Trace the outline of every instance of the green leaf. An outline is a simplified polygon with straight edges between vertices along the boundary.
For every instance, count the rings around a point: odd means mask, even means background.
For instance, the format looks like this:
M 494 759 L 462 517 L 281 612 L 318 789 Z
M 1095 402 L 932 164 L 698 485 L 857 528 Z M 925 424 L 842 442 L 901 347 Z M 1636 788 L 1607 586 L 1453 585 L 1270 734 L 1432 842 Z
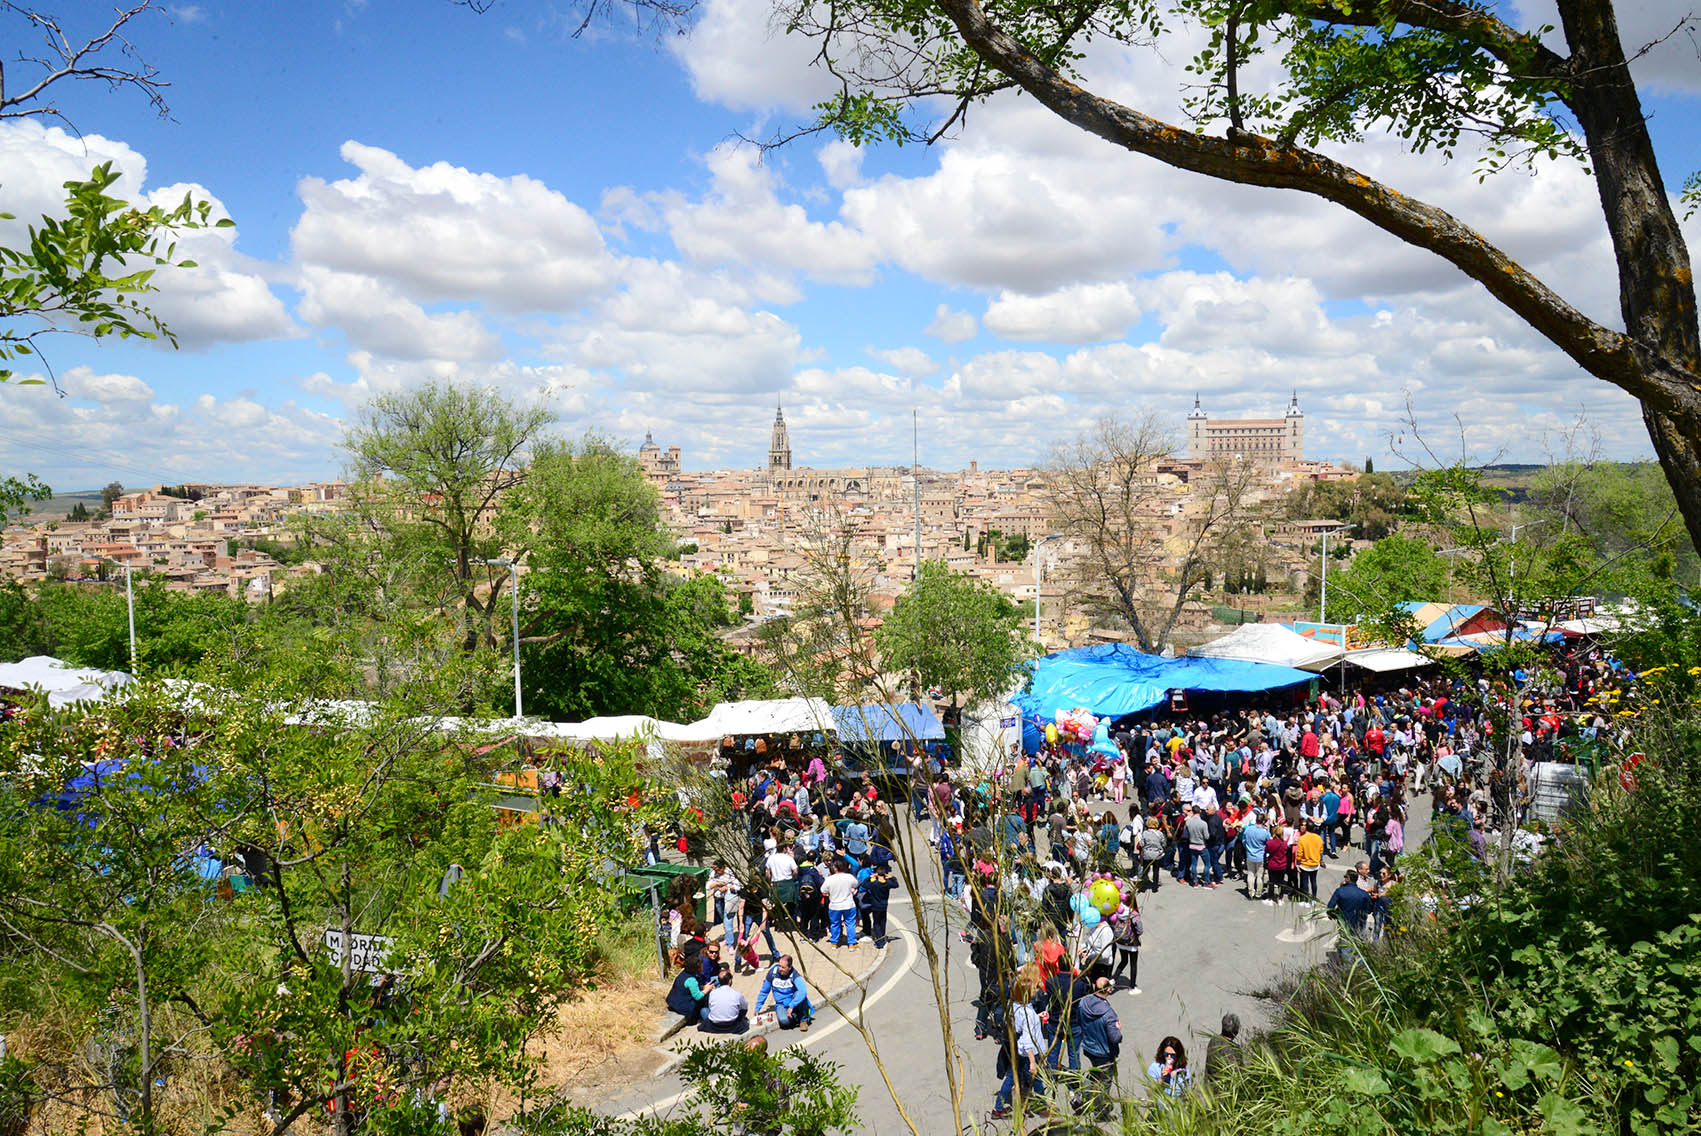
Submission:
M 1390 1044 L 1395 1052 L 1408 1060 L 1421 1063 L 1433 1062 L 1445 1056 L 1459 1053 L 1461 1049 L 1457 1042 L 1435 1031 L 1425 1028 L 1415 1028 L 1404 1031 L 1393 1038 Z
M 1347 1092 L 1362 1096 L 1377 1096 L 1386 1094 L 1391 1090 L 1388 1082 L 1375 1070 L 1358 1067 L 1350 1067 L 1344 1072 L 1341 1083 Z
M 1485 1117 L 1482 1122 L 1481 1129 L 1482 1136 L 1511 1136 L 1512 1130 L 1508 1125 L 1501 1121 L 1492 1117 Z
M 1538 1103 L 1538 1107 L 1543 1117 L 1545 1129 L 1555 1136 L 1582 1136 L 1586 1133 L 1593 1131 L 1588 1122 L 1588 1117 L 1582 1108 L 1573 1101 L 1555 1092 L 1550 1092 L 1542 1097 Z
M 1679 1066 L 1680 1059 L 1678 1041 L 1672 1036 L 1662 1036 L 1655 1040 L 1653 1046 L 1655 1052 L 1663 1065 L 1669 1070 L 1675 1071 Z
M 1517 1039 L 1510 1041 L 1510 1049 L 1517 1063 L 1544 1080 L 1556 1081 L 1563 1075 L 1564 1067 L 1562 1059 L 1557 1051 L 1543 1044 Z

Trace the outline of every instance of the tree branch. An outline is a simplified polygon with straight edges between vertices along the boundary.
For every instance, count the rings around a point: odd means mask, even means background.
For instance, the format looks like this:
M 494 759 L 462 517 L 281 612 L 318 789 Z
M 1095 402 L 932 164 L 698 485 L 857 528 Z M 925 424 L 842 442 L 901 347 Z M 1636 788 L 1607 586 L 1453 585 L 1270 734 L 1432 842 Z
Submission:
M 1311 150 L 1252 135 L 1224 138 L 1190 132 L 1085 90 L 1033 55 L 1019 42 L 991 22 L 977 0 L 937 0 L 972 50 L 1016 80 L 1020 86 L 1062 119 L 1122 147 L 1181 169 L 1241 184 L 1297 190 L 1338 204 L 1409 244 L 1434 251 L 1476 281 L 1591 374 L 1670 414 L 1690 414 L 1667 384 L 1701 390 L 1701 378 L 1682 369 L 1655 349 L 1592 321 L 1476 231 L 1442 209 L 1403 194 L 1342 163 Z

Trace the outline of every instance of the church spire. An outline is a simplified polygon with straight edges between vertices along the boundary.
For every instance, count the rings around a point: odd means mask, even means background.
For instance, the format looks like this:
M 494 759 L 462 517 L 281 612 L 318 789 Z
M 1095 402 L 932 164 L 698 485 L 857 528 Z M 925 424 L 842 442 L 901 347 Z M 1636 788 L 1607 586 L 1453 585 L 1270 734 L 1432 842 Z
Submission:
M 776 414 L 771 434 L 768 466 L 769 472 L 792 469 L 792 457 L 788 431 L 783 415 L 783 408 L 777 400 L 776 407 Z

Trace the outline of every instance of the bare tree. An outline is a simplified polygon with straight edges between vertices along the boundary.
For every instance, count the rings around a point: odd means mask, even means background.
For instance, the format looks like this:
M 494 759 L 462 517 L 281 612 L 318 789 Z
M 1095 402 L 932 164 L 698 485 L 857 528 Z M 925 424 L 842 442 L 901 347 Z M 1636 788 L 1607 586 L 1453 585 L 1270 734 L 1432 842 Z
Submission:
M 1186 604 L 1207 579 L 1224 543 L 1232 543 L 1236 525 L 1243 519 L 1263 479 L 1254 464 L 1240 460 L 1209 463 L 1182 483 L 1180 474 L 1159 468 L 1174 453 L 1170 434 L 1155 414 L 1128 423 L 1110 417 L 1054 451 L 1050 466 L 1048 496 L 1056 527 L 1066 537 L 1064 574 L 1073 600 L 1094 614 L 1126 625 L 1143 651 L 1158 652 L 1167 645 Z
M 58 16 L 6 0 L 0 0 L 0 13 L 21 20 L 38 41 L 34 47 L 21 46 L 11 59 L 0 59 L 0 118 L 49 117 L 75 128 L 54 99 L 55 91 L 67 81 L 94 80 L 115 89 L 128 88 L 139 91 L 163 118 L 170 113 L 163 92 L 170 85 L 159 77 L 158 70 L 143 59 L 128 37 L 128 25 L 140 15 L 161 12 L 150 0 L 112 10 L 110 21 L 90 33 L 72 32 Z

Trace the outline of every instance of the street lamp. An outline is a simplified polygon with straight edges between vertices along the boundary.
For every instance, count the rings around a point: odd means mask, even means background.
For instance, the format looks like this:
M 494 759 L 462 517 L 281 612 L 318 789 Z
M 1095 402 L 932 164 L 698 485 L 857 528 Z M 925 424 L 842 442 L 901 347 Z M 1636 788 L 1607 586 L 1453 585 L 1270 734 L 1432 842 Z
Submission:
M 130 563 L 103 556 L 94 556 L 96 560 L 122 567 L 125 573 L 129 642 L 130 666 L 133 675 L 137 669 L 137 646 L 135 626 L 132 575 L 132 569 Z
M 511 580 L 512 626 L 515 719 L 523 717 L 522 709 L 520 643 L 518 615 L 518 565 L 511 559 L 487 559 L 483 562 L 488 565 L 508 568 Z
M 1035 639 L 1043 651 L 1043 640 L 1041 636 L 1041 594 L 1043 574 L 1043 562 L 1040 550 L 1047 542 L 1064 537 L 1063 533 L 1051 533 L 1039 539 L 1034 545 L 1035 567 Z
M 1322 533 L 1322 566 L 1320 584 L 1319 623 L 1326 623 L 1327 576 L 1328 554 L 1327 544 L 1329 537 L 1356 529 L 1357 524 L 1349 524 Z

